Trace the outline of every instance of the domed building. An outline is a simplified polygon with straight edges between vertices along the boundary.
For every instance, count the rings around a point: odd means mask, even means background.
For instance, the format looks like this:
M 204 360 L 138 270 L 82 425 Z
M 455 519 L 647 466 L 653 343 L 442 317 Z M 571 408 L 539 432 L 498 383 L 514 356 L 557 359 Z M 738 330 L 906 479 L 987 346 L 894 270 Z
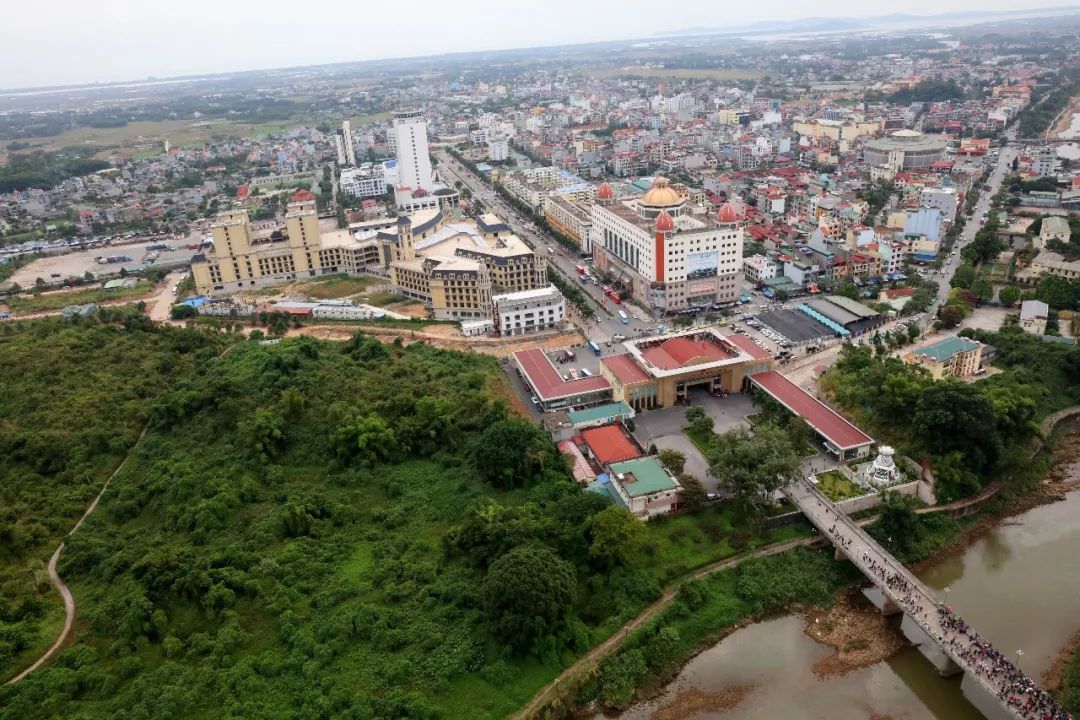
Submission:
M 603 185 L 597 190 L 597 201 L 591 208 L 591 243 L 596 266 L 614 275 L 638 303 L 658 313 L 676 313 L 735 301 L 738 294 L 738 278 L 742 261 L 743 233 L 740 224 L 744 214 L 734 204 L 714 215 L 704 207 L 693 204 L 685 188 L 672 185 L 666 178 L 656 177 L 647 191 L 640 198 L 616 201 Z
M 869 167 L 889 166 L 894 172 L 918 168 L 928 168 L 932 163 L 941 159 L 946 149 L 946 141 L 942 135 L 927 135 L 915 130 L 905 129 L 896 131 L 885 137 L 867 141 L 863 153 L 864 160 Z

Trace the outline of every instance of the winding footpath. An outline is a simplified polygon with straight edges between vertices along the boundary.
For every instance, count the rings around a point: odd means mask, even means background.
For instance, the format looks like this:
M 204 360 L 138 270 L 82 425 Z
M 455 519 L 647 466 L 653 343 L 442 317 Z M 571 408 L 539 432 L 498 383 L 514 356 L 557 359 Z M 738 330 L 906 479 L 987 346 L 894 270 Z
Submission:
M 67 642 L 72 632 L 76 611 L 76 607 L 72 594 L 57 572 L 57 564 L 66 542 L 62 540 L 50 558 L 47 568 L 50 581 L 62 597 L 65 608 L 65 621 L 62 631 L 52 645 L 30 666 L 9 680 L 7 684 L 16 683 L 36 670 L 51 659 Z M 97 507 L 113 478 L 117 476 L 124 467 L 131 456 L 140 445 L 149 428 L 149 421 L 147 421 L 135 444 L 106 481 L 99 492 L 67 535 L 73 535 Z
M 619 631 L 595 647 L 564 670 L 550 683 L 546 685 L 522 708 L 512 716 L 513 720 L 527 720 L 555 699 L 561 683 L 564 687 L 571 685 L 573 680 L 592 672 L 602 660 L 621 647 L 630 634 L 652 619 L 674 601 L 683 584 L 717 572 L 734 568 L 747 560 L 774 555 L 796 548 L 823 542 L 822 536 L 815 535 L 808 537 L 794 539 L 761 548 L 746 554 L 712 563 L 698 569 L 674 585 L 665 588 L 660 598 L 642 612 Z M 859 523 L 870 522 L 869 518 Z
M 21 680 L 49 661 L 67 642 L 72 632 L 76 611 L 76 606 L 72 594 L 57 572 L 57 564 L 65 545 L 63 539 L 50 558 L 47 568 L 50 581 L 62 597 L 65 608 L 65 621 L 62 631 L 49 649 L 27 668 L 9 680 L 5 684 L 13 684 Z M 97 495 L 66 536 L 71 536 L 76 532 L 96 508 L 111 482 L 127 464 L 128 460 L 140 446 L 150 427 L 150 419 L 148 419 L 135 443 L 118 466 L 107 479 Z M 224 349 L 216 358 L 222 359 L 238 345 L 234 344 Z

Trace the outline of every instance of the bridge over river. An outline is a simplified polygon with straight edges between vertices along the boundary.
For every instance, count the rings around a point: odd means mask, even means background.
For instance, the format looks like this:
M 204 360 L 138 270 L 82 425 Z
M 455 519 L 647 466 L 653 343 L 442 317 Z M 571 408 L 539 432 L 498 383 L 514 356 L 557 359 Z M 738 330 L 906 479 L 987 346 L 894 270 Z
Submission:
M 855 522 L 841 511 L 809 480 L 801 479 L 787 488 L 784 493 L 835 547 L 837 551 L 857 566 L 875 585 L 864 592 L 884 614 L 903 613 L 901 631 L 944 676 L 963 673 L 962 690 L 971 703 L 990 720 L 1066 720 L 1071 717 L 1046 693 L 1016 667 L 1006 654 L 996 650 L 934 596 L 933 592 L 876 542 Z

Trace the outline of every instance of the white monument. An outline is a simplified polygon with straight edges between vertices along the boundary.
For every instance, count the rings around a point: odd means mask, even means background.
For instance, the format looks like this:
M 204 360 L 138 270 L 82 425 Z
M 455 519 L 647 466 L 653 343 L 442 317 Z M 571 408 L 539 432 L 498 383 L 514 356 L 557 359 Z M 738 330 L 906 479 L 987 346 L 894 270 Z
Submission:
M 894 484 L 900 479 L 901 473 L 895 464 L 893 456 L 895 452 L 893 448 L 884 445 L 879 447 L 878 454 L 875 460 L 866 466 L 863 472 L 863 479 L 866 484 L 877 487 L 884 487 Z

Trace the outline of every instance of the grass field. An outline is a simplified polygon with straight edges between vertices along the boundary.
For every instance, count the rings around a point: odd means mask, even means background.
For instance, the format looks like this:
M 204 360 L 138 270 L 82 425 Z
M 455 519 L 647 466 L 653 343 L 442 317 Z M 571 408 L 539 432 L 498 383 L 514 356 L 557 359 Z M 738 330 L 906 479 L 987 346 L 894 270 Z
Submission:
M 317 280 L 296 284 L 291 289 L 317 299 L 334 299 L 347 297 L 361 293 L 373 286 L 386 282 L 375 277 L 351 277 L 344 275 L 336 275 Z
M 100 287 L 90 288 L 68 292 L 44 294 L 34 297 L 15 296 L 7 298 L 5 302 L 13 312 L 22 313 L 30 313 L 61 309 L 70 305 L 76 305 L 90 303 L 97 303 L 128 298 L 135 298 L 147 296 L 153 290 L 153 286 L 143 281 L 134 287 L 111 290 L 106 290 Z
M 634 66 L 619 67 L 590 71 L 592 75 L 602 77 L 622 77 L 626 76 L 648 78 L 695 79 L 706 79 L 720 81 L 755 80 L 763 76 L 762 72 L 750 70 L 718 68 L 661 68 Z
M 39 150 L 56 151 L 72 145 L 85 145 L 102 149 L 95 157 L 105 158 L 113 152 L 139 159 L 157 156 L 163 149 L 163 142 L 167 137 L 172 147 L 192 147 L 204 145 L 212 141 L 233 138 L 262 136 L 279 132 L 292 126 L 288 124 L 263 123 L 259 124 L 239 123 L 223 120 L 194 122 L 190 120 L 132 122 L 119 128 L 101 128 L 79 127 L 56 136 L 29 138 L 25 140 Z
M 391 112 L 386 111 L 382 112 L 376 113 L 350 118 L 351 125 L 355 128 L 362 125 L 389 120 L 392 116 Z
M 835 502 L 864 495 L 863 491 L 841 473 L 834 471 L 828 471 L 817 475 L 819 489 L 828 497 Z
M 981 268 L 980 276 L 992 282 L 1005 282 L 1009 280 L 1010 269 L 1010 265 L 1006 263 L 997 262 L 985 265 Z
M 389 292 L 381 292 L 370 295 L 367 300 L 368 303 L 379 307 L 385 307 L 400 303 L 407 303 L 412 302 L 412 299 L 405 296 Z

